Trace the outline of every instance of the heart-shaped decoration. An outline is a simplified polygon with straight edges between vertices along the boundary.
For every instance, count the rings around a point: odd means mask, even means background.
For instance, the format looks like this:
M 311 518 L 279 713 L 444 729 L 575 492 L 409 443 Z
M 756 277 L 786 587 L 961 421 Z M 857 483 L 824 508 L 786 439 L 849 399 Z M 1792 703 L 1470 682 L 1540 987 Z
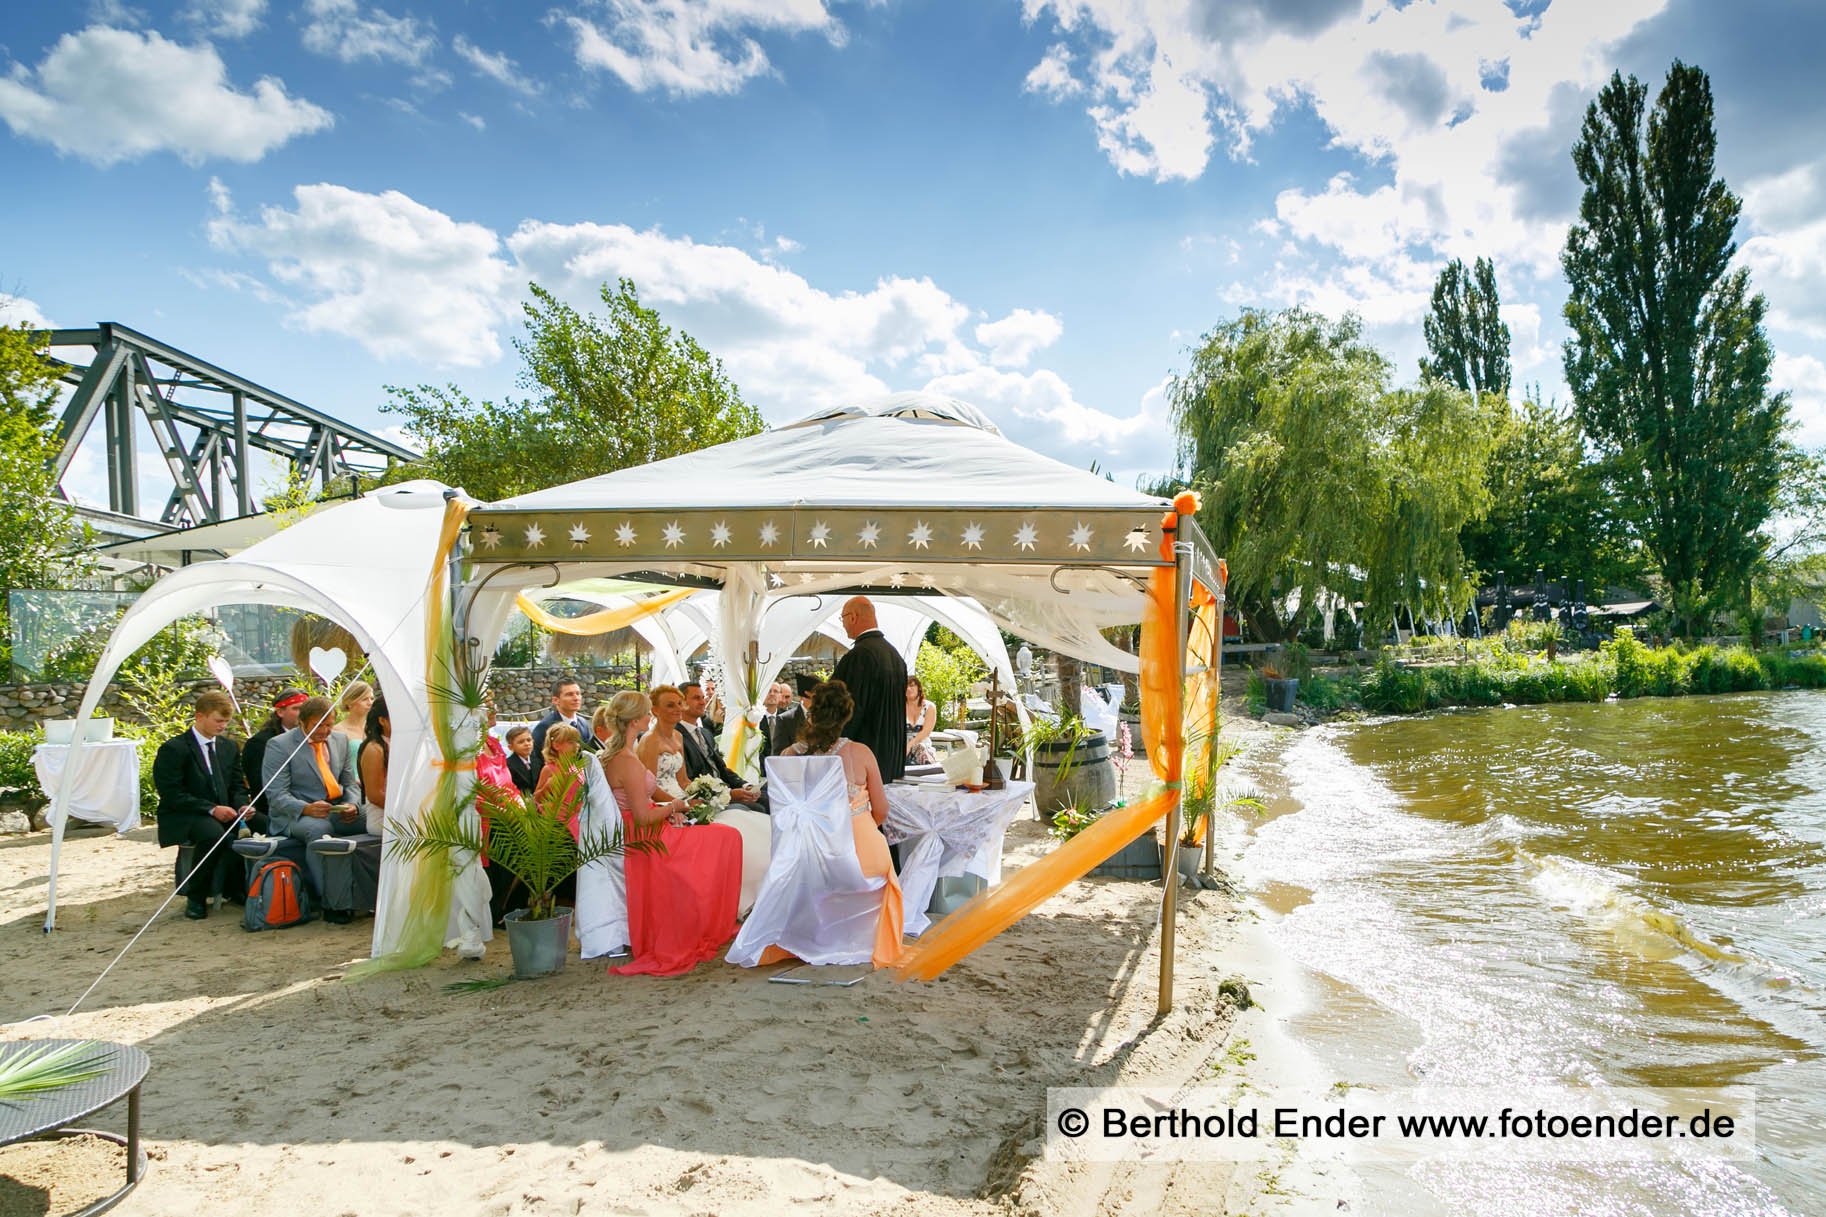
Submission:
M 328 649 L 313 647 L 310 651 L 308 657 L 310 669 L 328 686 L 332 686 L 337 678 L 344 672 L 347 666 L 347 656 L 341 648 Z
M 226 691 L 233 692 L 234 678 L 231 666 L 220 655 L 211 655 L 207 661 L 208 669 Z

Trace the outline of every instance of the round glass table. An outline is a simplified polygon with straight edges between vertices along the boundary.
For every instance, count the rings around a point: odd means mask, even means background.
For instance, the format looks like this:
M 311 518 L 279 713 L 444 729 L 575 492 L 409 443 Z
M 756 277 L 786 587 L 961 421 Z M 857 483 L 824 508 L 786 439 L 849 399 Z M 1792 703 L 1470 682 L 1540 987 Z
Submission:
M 95 1041 L 96 1056 L 105 1073 L 37 1097 L 0 1101 L 0 1147 L 33 1139 L 55 1139 L 85 1135 L 111 1141 L 126 1147 L 126 1175 L 123 1187 L 67 1217 L 91 1217 L 111 1209 L 133 1189 L 145 1171 L 146 1157 L 139 1144 L 140 1086 L 150 1067 L 147 1055 L 135 1046 Z M 127 1099 L 127 1131 L 125 1137 L 106 1132 L 73 1127 L 77 1122 L 123 1099 Z M 30 1040 L 0 1043 L 0 1062 L 6 1062 L 18 1053 L 90 1042 L 65 1039 L 61 1040 Z

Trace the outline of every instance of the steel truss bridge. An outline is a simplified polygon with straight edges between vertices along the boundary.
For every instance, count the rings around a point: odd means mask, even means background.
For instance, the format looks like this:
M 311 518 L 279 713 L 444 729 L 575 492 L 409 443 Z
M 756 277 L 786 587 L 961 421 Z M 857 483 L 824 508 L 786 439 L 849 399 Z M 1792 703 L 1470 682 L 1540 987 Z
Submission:
M 109 506 L 115 517 L 141 517 L 155 530 L 151 515 L 142 516 L 137 475 L 135 413 L 143 416 L 175 485 L 155 520 L 168 527 L 183 528 L 254 514 L 260 510 L 249 472 L 249 458 L 256 449 L 281 459 L 303 480 L 319 479 L 327 492 L 335 478 L 383 472 L 395 462 L 417 459 L 415 451 L 353 426 L 118 323 L 102 323 L 93 328 L 48 331 L 49 355 L 63 368 L 63 381 L 75 387 L 58 426 L 58 448 L 51 467 L 60 480 L 99 414 L 105 429 Z

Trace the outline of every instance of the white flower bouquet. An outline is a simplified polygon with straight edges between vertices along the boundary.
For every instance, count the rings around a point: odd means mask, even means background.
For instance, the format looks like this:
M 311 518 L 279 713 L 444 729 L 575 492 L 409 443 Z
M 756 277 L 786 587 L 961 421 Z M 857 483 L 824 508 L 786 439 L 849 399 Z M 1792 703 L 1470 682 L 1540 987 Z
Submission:
M 694 823 L 705 824 L 712 822 L 717 814 L 728 806 L 730 799 L 730 788 L 716 777 L 706 774 L 693 779 L 684 789 L 683 796 L 690 805 L 689 816 Z

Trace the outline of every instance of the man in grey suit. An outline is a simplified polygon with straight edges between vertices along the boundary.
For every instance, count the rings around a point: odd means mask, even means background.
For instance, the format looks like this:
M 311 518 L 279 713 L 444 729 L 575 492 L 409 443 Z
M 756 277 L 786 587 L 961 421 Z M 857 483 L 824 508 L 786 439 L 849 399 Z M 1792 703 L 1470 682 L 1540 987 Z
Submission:
M 329 699 L 313 696 L 302 705 L 297 726 L 271 739 L 263 759 L 263 781 L 266 785 L 271 833 L 295 838 L 306 845 L 306 868 L 319 894 L 323 891 L 322 859 L 308 850 L 309 843 L 325 836 L 355 836 L 365 833 L 365 823 L 357 809 L 360 799 L 349 740 L 333 730 L 334 716 Z M 347 921 L 350 915 L 326 910 L 325 921 Z M 337 807 L 349 807 L 350 811 L 338 813 Z

